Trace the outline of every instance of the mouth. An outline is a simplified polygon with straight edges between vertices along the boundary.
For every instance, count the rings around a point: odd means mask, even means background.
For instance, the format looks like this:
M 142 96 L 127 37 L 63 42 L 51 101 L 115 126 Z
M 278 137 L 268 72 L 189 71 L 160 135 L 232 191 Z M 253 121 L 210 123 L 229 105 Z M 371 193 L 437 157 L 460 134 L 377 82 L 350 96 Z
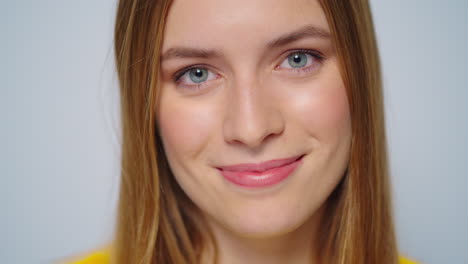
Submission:
M 230 182 L 241 187 L 256 188 L 266 187 L 280 183 L 291 175 L 301 163 L 302 159 L 305 155 L 300 155 L 289 158 L 272 160 L 259 163 L 246 163 L 217 167 L 217 168 L 225 179 Z

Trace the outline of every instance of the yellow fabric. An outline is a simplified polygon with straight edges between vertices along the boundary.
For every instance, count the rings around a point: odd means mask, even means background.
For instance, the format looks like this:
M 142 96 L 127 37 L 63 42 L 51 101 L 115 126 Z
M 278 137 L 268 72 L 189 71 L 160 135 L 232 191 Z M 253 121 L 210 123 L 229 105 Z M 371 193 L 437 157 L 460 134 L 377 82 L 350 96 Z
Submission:
M 71 263 L 69 264 L 109 264 L 110 262 L 109 252 L 102 251 L 100 252 L 96 252 L 79 261 Z
M 77 262 L 71 263 L 69 264 L 108 264 L 110 263 L 109 256 L 108 252 L 97 252 L 90 255 L 84 259 Z M 417 263 L 405 258 L 400 258 L 400 264 L 417 264 Z
M 401 257 L 400 260 L 400 264 L 418 264 L 418 263 L 413 261 L 406 258 Z

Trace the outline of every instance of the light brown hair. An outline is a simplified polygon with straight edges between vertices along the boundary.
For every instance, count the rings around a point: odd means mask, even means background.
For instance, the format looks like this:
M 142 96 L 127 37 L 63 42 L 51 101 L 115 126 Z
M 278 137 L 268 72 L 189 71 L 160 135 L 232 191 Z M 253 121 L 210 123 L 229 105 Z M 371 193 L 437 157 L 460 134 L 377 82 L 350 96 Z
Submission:
M 205 246 L 213 246 L 216 250 L 216 243 L 190 199 L 181 190 L 170 171 L 158 133 L 155 112 L 158 103 L 160 55 L 166 16 L 171 4 L 171 0 L 119 0 L 115 29 L 115 52 L 120 88 L 123 137 L 122 146 L 121 180 L 116 237 L 112 255 L 113 262 L 120 264 L 182 263 L 197 263 Z M 321 241 L 322 263 L 351 264 L 374 263 L 384 264 L 397 263 L 397 250 L 392 217 L 384 119 L 381 77 L 378 53 L 368 0 L 343 1 L 339 0 L 322 0 L 321 4 L 332 32 L 343 80 L 347 90 L 352 122 L 352 133 L 351 156 L 346 173 L 327 201 L 327 210 L 322 222 Z

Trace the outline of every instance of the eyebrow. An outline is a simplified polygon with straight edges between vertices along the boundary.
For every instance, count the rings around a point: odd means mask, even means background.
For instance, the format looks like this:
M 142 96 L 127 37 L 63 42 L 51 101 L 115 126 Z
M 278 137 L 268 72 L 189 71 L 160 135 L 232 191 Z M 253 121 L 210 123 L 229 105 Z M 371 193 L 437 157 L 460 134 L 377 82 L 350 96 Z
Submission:
M 292 42 L 305 38 L 315 38 L 330 39 L 331 35 L 328 31 L 312 25 L 307 25 L 292 32 L 287 33 L 273 40 L 268 42 L 266 46 L 270 49 L 275 48 L 286 45 Z M 217 57 L 221 57 L 221 52 L 217 50 L 205 49 L 194 48 L 188 47 L 171 47 L 161 55 L 161 61 L 169 60 L 175 58 L 197 58 L 208 59 Z
M 184 47 L 173 47 L 171 48 L 170 48 L 165 52 L 161 55 L 161 61 L 167 60 L 175 58 L 200 58 L 207 59 L 215 57 L 220 57 L 221 53 L 219 51 L 215 50 L 200 49 L 196 48 Z
M 327 30 L 311 25 L 307 25 L 298 29 L 289 33 L 287 33 L 267 43 L 267 48 L 274 48 L 286 45 L 292 42 L 305 38 L 312 38 L 331 39 L 331 34 Z

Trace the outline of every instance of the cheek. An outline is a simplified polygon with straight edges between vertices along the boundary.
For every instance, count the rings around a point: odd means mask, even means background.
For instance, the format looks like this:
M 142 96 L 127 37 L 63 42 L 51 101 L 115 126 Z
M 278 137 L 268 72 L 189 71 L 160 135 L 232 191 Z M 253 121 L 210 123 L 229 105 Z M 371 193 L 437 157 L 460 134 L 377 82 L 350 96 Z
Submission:
M 301 127 L 305 129 L 307 133 L 322 142 L 330 143 L 350 134 L 350 117 L 349 106 L 345 88 L 340 78 L 332 77 L 334 78 L 323 78 L 314 83 L 311 87 L 306 87 L 303 91 L 290 107 L 295 120 L 297 120 Z
M 186 158 L 192 158 L 197 156 L 204 148 L 211 137 L 217 122 L 216 117 L 211 113 L 216 113 L 214 109 L 208 105 L 205 106 L 196 102 L 190 102 L 181 98 L 172 98 L 169 96 L 161 96 L 161 103 L 158 110 L 158 122 L 159 130 L 167 156 L 172 156 L 177 159 Z
M 302 121 L 306 124 L 310 124 L 311 132 L 317 131 L 319 138 L 343 133 L 349 131 L 350 120 L 349 109 L 345 88 L 342 85 L 334 83 L 335 86 L 328 86 L 329 89 L 324 88 L 317 91 L 319 94 L 312 98 L 308 111 L 304 109 L 303 119 Z M 317 130 L 314 129 L 316 126 Z

